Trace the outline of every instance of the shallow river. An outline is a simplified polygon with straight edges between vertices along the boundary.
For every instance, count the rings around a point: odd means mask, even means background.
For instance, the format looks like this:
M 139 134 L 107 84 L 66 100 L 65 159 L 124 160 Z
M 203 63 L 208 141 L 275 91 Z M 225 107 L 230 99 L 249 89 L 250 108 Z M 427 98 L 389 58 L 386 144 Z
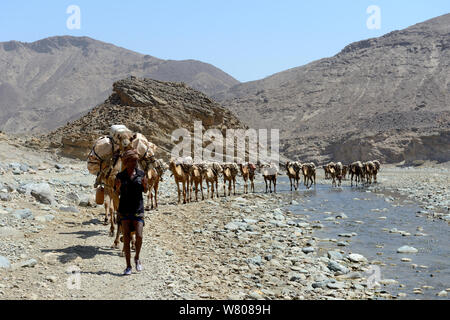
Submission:
M 346 180 L 341 188 L 332 188 L 330 184 L 320 184 L 307 191 L 302 184 L 300 190 L 292 192 L 292 199 L 299 203 L 286 208 L 292 212 L 316 222 L 320 222 L 324 227 L 315 231 L 314 236 L 323 239 L 335 239 L 339 242 L 348 242 L 347 246 L 338 246 L 337 242 L 321 241 L 318 246 L 325 249 L 317 253 L 326 256 L 327 249 L 342 250 L 346 253 L 357 253 L 361 254 L 371 261 L 376 260 L 386 265 L 380 265 L 380 277 L 375 279 L 394 279 L 399 283 L 381 286 L 380 290 L 385 290 L 393 295 L 403 291 L 407 296 L 401 299 L 449 299 L 449 297 L 440 298 L 435 294 L 450 287 L 450 227 L 447 222 L 440 220 L 431 220 L 417 214 L 421 209 L 416 204 L 401 200 L 398 203 L 396 195 L 394 201 L 387 195 L 371 193 L 366 189 L 347 186 L 350 182 Z M 291 192 L 288 178 L 284 176 L 279 178 L 278 192 Z M 403 254 L 397 253 L 397 249 L 406 245 L 418 249 L 418 253 Z M 330 217 L 334 217 L 343 212 L 347 217 L 343 219 L 325 220 Z M 388 232 L 394 228 L 411 234 L 404 236 L 399 233 Z M 413 294 L 414 288 L 421 288 L 422 294 Z M 343 237 L 338 234 L 358 234 L 351 237 Z M 411 262 L 402 262 L 401 258 L 410 258 Z M 399 284 L 405 285 L 402 289 Z

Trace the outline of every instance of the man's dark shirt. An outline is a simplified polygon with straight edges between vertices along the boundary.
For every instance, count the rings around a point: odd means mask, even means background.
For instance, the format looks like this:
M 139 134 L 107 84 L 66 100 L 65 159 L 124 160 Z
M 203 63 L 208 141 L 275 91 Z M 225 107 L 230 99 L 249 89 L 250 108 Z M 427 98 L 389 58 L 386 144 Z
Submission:
M 117 174 L 117 179 L 121 180 L 120 195 L 120 199 L 118 213 L 123 217 L 133 216 L 142 217 L 144 216 L 144 211 L 143 194 L 144 190 L 142 181 L 143 181 L 145 174 L 142 170 L 136 169 L 136 174 L 131 180 L 126 170 L 123 171 Z

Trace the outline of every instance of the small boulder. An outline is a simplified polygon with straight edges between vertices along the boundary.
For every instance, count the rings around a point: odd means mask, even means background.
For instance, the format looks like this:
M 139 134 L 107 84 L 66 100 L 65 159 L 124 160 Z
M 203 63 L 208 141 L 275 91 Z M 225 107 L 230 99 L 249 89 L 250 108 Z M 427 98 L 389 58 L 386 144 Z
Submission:
M 38 184 L 33 184 L 31 187 L 31 195 L 34 197 L 40 202 L 44 204 L 48 204 L 50 205 L 54 203 L 55 202 L 53 192 L 50 187 L 51 186 L 47 183 L 42 183 Z
M 363 262 L 367 262 L 367 259 L 363 256 L 359 254 L 353 253 L 354 254 L 349 254 L 347 257 L 350 261 L 358 263 Z
M 343 259 L 343 255 L 340 252 L 336 251 L 328 251 L 327 254 L 328 258 L 332 259 L 333 260 L 341 260 Z
M 33 215 L 32 211 L 29 209 L 18 209 L 14 211 L 13 210 L 12 216 L 16 217 L 18 219 L 33 219 L 34 216 Z
M 349 273 L 350 271 L 348 268 L 342 265 L 335 261 L 331 261 L 328 263 L 328 267 L 331 271 L 338 272 L 344 274 Z
M 12 198 L 10 194 L 6 193 L 0 193 L 0 200 L 5 202 L 13 200 L 12 199 Z

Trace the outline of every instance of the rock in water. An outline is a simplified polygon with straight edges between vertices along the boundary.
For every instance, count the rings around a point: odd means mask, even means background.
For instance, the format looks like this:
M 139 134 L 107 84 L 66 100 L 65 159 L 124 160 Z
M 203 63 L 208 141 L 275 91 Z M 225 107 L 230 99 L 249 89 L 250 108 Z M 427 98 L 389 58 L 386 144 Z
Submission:
M 397 249 L 397 253 L 416 253 L 419 251 L 416 248 L 408 246 L 403 246 Z
M 343 259 L 343 255 L 340 252 L 336 251 L 328 251 L 327 254 L 328 258 L 332 259 L 333 260 L 341 260 Z
M 355 262 L 367 262 L 367 259 L 363 256 L 359 254 L 349 254 L 347 257 L 350 261 Z
M 448 294 L 447 291 L 443 290 L 441 292 L 437 293 L 437 296 L 442 297 L 447 297 Z

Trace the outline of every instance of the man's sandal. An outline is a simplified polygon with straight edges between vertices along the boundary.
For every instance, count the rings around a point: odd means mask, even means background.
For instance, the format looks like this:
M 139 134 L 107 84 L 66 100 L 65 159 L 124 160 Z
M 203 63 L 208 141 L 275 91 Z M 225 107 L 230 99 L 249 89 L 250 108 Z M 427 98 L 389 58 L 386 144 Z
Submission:
M 143 269 L 142 265 L 140 261 L 141 260 L 137 260 L 135 259 L 136 266 L 136 270 L 139 272 L 141 272 Z
M 124 275 L 131 275 L 132 273 L 132 268 L 130 267 L 128 268 L 126 268 L 123 274 Z

